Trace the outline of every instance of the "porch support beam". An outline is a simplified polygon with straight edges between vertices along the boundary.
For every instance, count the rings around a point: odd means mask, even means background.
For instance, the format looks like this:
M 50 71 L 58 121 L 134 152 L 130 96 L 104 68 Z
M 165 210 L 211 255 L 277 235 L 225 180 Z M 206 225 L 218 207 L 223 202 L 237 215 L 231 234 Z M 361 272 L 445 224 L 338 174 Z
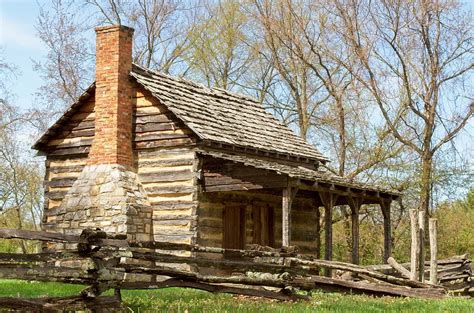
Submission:
M 339 195 L 328 192 L 319 192 L 320 198 L 322 203 L 324 207 L 324 216 L 325 238 L 325 249 L 324 260 L 332 260 L 332 210 L 338 198 Z M 332 272 L 330 268 L 325 268 L 325 275 L 329 277 L 332 276 Z
M 359 264 L 359 240 L 360 236 L 359 229 L 359 211 L 363 201 L 363 199 L 359 197 L 350 197 L 349 195 L 348 199 L 349 205 L 351 209 L 351 225 L 352 247 L 352 253 L 351 260 L 353 264 Z
M 316 211 L 315 218 L 316 222 L 315 229 L 316 236 L 315 241 L 316 250 L 315 253 L 315 257 L 320 260 L 321 254 L 321 214 L 319 205 L 317 205 L 316 208 L 315 213 Z
M 311 184 L 306 183 L 300 180 L 297 184 L 300 190 L 306 190 L 318 192 L 329 192 L 338 194 L 340 196 L 344 196 L 361 197 L 365 200 L 363 204 L 378 204 L 381 198 L 393 200 L 397 200 L 400 196 L 394 193 L 394 194 L 386 192 L 377 192 L 363 189 L 359 189 L 352 187 L 343 187 L 335 184 L 327 183 L 315 182 Z
M 284 188 L 282 194 L 282 247 L 286 247 L 290 246 L 291 240 L 291 211 L 292 203 L 296 194 L 298 189 L 290 186 Z
M 392 252 L 392 246 L 391 241 L 392 243 L 391 232 L 391 201 L 386 199 L 382 199 L 384 200 L 381 200 L 380 204 L 382 211 L 384 222 L 384 246 L 383 263 L 387 263 L 388 258 L 391 256 Z

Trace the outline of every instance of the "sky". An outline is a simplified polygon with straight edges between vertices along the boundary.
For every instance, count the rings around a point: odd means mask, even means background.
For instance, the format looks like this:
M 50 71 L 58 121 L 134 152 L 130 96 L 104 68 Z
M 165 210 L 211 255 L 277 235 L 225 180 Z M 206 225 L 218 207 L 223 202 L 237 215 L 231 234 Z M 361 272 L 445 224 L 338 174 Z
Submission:
M 47 51 L 40 39 L 36 37 L 36 31 L 34 26 L 39 10 L 38 3 L 34 0 L 0 0 L 0 45 L 4 50 L 4 61 L 14 64 L 18 70 L 18 74 L 17 81 L 12 84 L 12 92 L 16 97 L 16 102 L 19 107 L 28 108 L 34 105 L 34 94 L 42 83 L 38 73 L 33 70 L 33 60 L 40 60 L 45 57 Z
M 35 24 L 39 11 L 39 5 L 48 5 L 49 0 L 0 0 L 0 44 L 3 48 L 5 61 L 13 63 L 17 68 L 19 73 L 17 82 L 12 87 L 12 91 L 16 96 L 16 104 L 22 108 L 29 108 L 34 106 L 34 94 L 41 85 L 41 79 L 38 73 L 33 70 L 33 60 L 40 61 L 45 58 L 47 51 L 45 46 L 36 35 Z M 474 8 L 474 0 L 464 1 Z

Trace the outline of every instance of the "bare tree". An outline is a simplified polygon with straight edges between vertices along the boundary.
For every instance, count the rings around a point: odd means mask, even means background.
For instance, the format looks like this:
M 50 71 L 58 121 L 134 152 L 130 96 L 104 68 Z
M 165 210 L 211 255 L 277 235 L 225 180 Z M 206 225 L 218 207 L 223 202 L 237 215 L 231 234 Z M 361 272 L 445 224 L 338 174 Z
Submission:
M 372 118 L 371 113 L 374 109 L 373 104 L 366 102 L 363 91 L 350 71 L 345 68 L 345 64 L 353 64 L 351 53 L 348 53 L 330 26 L 333 17 L 325 8 L 325 2 L 313 2 L 282 0 L 278 1 L 255 1 L 259 19 L 263 27 L 267 44 L 276 61 L 275 66 L 292 92 L 300 130 L 303 138 L 313 138 L 325 153 L 336 157 L 337 162 L 327 168 L 335 174 L 351 179 L 377 180 L 379 176 L 387 176 L 387 170 L 402 155 L 404 148 L 391 135 L 386 124 Z M 339 216 L 334 216 L 333 223 L 343 222 L 345 239 L 351 247 L 350 218 L 350 209 L 342 205 Z M 380 212 L 367 208 L 360 212 L 372 220 L 379 218 Z M 402 209 L 394 217 L 395 222 L 402 218 Z M 308 86 L 316 87 L 311 90 Z M 396 188 L 403 187 L 397 184 Z
M 21 119 L 21 116 L 17 112 L 16 108 L 11 104 L 12 98 L 15 96 L 9 91 L 12 84 L 16 79 L 18 75 L 18 70 L 16 66 L 5 59 L 4 52 L 4 47 L 0 46 L 0 133 L 10 128 L 13 124 Z
M 135 1 L 113 0 L 84 0 L 87 8 L 92 8 L 97 17 L 97 24 L 113 24 L 126 25 L 134 28 L 136 31 L 134 35 L 134 61 L 148 68 L 160 70 L 167 73 L 171 71 L 173 66 L 179 65 L 183 62 L 182 58 L 185 52 L 189 49 L 190 43 L 190 28 L 194 27 L 195 12 L 196 10 L 190 5 L 181 0 L 139 0 Z M 177 73 L 181 73 L 186 70 L 186 66 L 177 69 Z
M 0 51 L 0 222 L 4 227 L 27 228 L 34 228 L 39 227 L 39 221 L 41 220 L 42 198 L 42 180 L 38 166 L 31 161 L 25 152 L 23 144 L 25 141 L 21 140 L 21 136 L 26 136 L 26 127 L 30 125 L 23 122 L 28 121 L 28 115 L 23 113 L 16 107 L 12 104 L 16 96 L 9 91 L 9 87 L 15 82 L 17 75 L 17 70 L 15 66 L 3 58 L 3 51 Z M 24 241 L 20 241 L 20 248 L 26 253 L 28 246 Z
M 35 110 L 37 125 L 40 130 L 44 130 L 52 119 L 62 112 L 65 106 L 74 102 L 93 81 L 93 72 L 92 61 L 94 57 L 92 45 L 85 37 L 85 32 L 90 26 L 85 17 L 81 15 L 80 7 L 75 6 L 74 1 L 53 0 L 50 8 L 40 7 L 40 12 L 37 19 L 36 28 L 38 36 L 49 49 L 44 62 L 34 62 L 35 69 L 39 72 L 44 83 L 37 92 L 38 101 L 44 104 L 43 110 Z
M 240 82 L 249 69 L 251 64 L 255 57 L 255 52 L 248 43 L 245 27 L 248 21 L 248 18 L 243 10 L 239 1 L 203 1 L 200 7 L 200 11 L 196 23 L 189 33 L 192 43 L 191 49 L 187 55 L 187 61 L 190 67 L 188 75 L 193 75 L 198 77 L 209 86 L 214 86 L 226 89 L 231 89 Z
M 184 10 L 183 5 L 180 1 L 156 0 L 149 1 L 145 0 L 138 0 L 138 7 L 136 11 L 137 21 L 135 25 L 139 40 L 135 41 L 136 61 L 150 68 L 157 68 L 165 72 L 169 72 L 171 67 L 178 62 L 185 52 L 189 47 L 189 39 L 186 32 L 190 25 L 180 20 L 184 17 L 179 11 Z M 140 37 L 141 34 L 145 35 Z
M 338 160 L 334 173 L 352 178 L 401 153 L 401 148 L 391 139 L 385 123 L 376 123 L 370 119 L 371 105 L 365 102 L 351 72 L 342 65 L 351 62 L 351 55 L 343 50 L 340 43 L 327 26 L 329 18 L 328 12 L 324 8 L 324 4 L 316 5 L 310 3 L 283 0 L 279 1 L 255 1 L 260 19 L 265 31 L 266 41 L 275 57 L 275 65 L 294 94 L 300 121 L 300 132 L 305 133 L 310 125 L 314 125 L 319 141 L 328 139 L 327 147 L 332 148 Z M 307 86 L 310 81 L 318 87 L 309 92 Z M 321 109 L 315 114 L 314 105 L 308 105 L 311 100 Z M 360 151 L 363 148 L 371 157 L 362 157 Z M 312 119 L 307 119 L 309 113 Z M 317 94 L 316 99 L 313 94 Z
M 301 50 L 301 34 L 298 26 L 293 17 L 292 13 L 287 6 L 285 1 L 279 1 L 271 5 L 268 1 L 262 4 L 256 3 L 258 14 L 257 18 L 260 20 L 262 33 L 264 34 L 264 42 L 272 57 L 274 67 L 279 72 L 279 77 L 285 84 L 291 95 L 292 102 L 284 104 L 287 111 L 294 112 L 294 120 L 287 120 L 288 123 L 295 122 L 298 126 L 299 134 L 303 139 L 307 139 L 312 121 L 315 117 L 321 104 L 328 100 L 328 96 L 320 80 L 314 76 L 311 67 L 300 58 L 299 53 L 306 53 Z M 300 18 L 307 18 L 306 14 Z M 305 54 L 305 58 L 309 57 Z
M 420 209 L 426 212 L 426 224 L 430 215 L 430 204 L 434 167 L 433 160 L 436 154 L 443 153 L 443 147 L 450 142 L 461 132 L 472 116 L 473 110 L 469 100 L 473 95 L 472 81 L 474 70 L 474 38 L 472 13 L 456 1 L 384 1 L 374 2 L 353 0 L 346 2 L 334 0 L 331 8 L 337 15 L 335 29 L 340 29 L 340 35 L 354 56 L 355 66 L 346 62 L 341 62 L 345 66 L 371 96 L 371 100 L 378 105 L 381 119 L 385 120 L 392 135 L 401 143 L 416 153 L 419 158 L 419 197 Z
M 12 81 L 17 76 L 16 74 L 17 70 L 16 67 L 5 60 L 5 55 L 4 47 L 0 45 L 0 91 L 1 99 L 2 103 L 8 102 L 6 101 L 11 95 L 9 91 L 9 86 L 8 82 Z
M 91 5 L 98 9 L 100 18 L 100 23 L 116 24 L 120 25 L 124 25 L 122 22 L 122 16 L 126 15 L 126 12 L 130 10 L 129 6 L 134 2 L 125 0 L 126 1 L 120 0 L 84 0 L 85 4 Z

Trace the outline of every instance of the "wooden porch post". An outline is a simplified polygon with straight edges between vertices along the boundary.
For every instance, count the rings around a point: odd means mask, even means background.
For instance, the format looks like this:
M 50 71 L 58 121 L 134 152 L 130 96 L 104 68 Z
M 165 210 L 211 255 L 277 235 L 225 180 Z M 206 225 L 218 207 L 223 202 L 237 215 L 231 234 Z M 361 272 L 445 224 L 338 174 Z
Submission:
M 297 189 L 289 186 L 283 190 L 282 197 L 282 247 L 286 247 L 290 246 L 291 238 L 291 208 L 293 199 L 296 195 Z
M 332 260 L 332 210 L 337 200 L 338 196 L 334 194 L 327 192 L 321 192 L 319 193 L 321 200 L 324 207 L 324 216 L 325 238 L 325 249 L 324 260 Z M 329 277 L 332 276 L 332 272 L 330 268 L 325 268 L 325 275 Z
M 384 220 L 384 249 L 383 262 L 386 263 L 388 258 L 390 257 L 392 252 L 391 249 L 391 240 L 392 242 L 391 233 L 391 212 L 390 208 L 391 204 L 391 200 L 389 199 L 385 199 L 380 202 Z
M 320 218 L 321 216 L 319 204 L 318 204 L 316 208 L 316 215 L 315 217 L 316 221 L 315 230 L 316 234 L 315 243 L 316 247 L 315 256 L 317 259 L 320 259 L 321 253 L 321 237 L 320 233 L 321 229 L 321 223 Z
M 351 209 L 351 219 L 352 251 L 352 258 L 351 260 L 353 264 L 359 264 L 359 236 L 360 238 L 359 229 L 359 210 L 362 204 L 362 198 L 349 196 L 348 199 L 349 205 Z
M 325 250 L 324 259 L 327 260 L 332 260 L 332 209 L 333 205 L 325 205 L 324 208 L 324 216 L 325 238 Z M 325 276 L 331 277 L 332 273 L 331 269 L 327 268 L 325 268 Z

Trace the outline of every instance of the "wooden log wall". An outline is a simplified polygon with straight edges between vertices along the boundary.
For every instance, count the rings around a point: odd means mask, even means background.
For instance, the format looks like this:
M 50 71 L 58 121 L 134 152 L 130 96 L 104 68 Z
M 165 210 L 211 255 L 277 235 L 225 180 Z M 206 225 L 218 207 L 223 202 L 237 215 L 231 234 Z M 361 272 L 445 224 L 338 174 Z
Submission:
M 282 229 L 281 202 L 281 195 L 274 195 L 260 191 L 233 191 L 231 192 L 207 192 L 200 195 L 198 211 L 198 225 L 197 244 L 204 246 L 222 247 L 223 241 L 223 214 L 225 206 L 239 206 L 243 205 L 245 208 L 245 243 L 247 247 L 253 243 L 254 235 L 254 209 L 267 206 L 274 210 L 274 243 L 275 247 L 281 247 L 282 243 L 281 238 Z M 316 254 L 316 217 L 315 208 L 311 199 L 301 198 L 297 196 L 293 202 L 292 213 L 292 245 L 298 246 L 300 252 L 304 254 Z
M 136 166 L 139 178 L 144 187 L 153 208 L 153 228 L 154 240 L 177 243 L 195 243 L 198 178 L 195 174 L 200 166 L 194 147 L 195 139 L 191 131 L 176 118 L 167 108 L 146 92 L 139 89 L 136 100 L 136 108 L 134 120 L 134 142 Z
M 68 157 L 87 154 L 90 148 L 95 131 L 94 127 L 95 115 L 94 109 L 95 103 L 95 99 L 93 95 L 86 100 L 84 100 L 84 104 L 77 110 L 75 114 L 71 116 L 66 125 L 63 125 L 56 135 L 47 142 L 48 157 Z
M 137 172 L 153 207 L 153 218 L 154 240 L 171 242 L 192 244 L 195 236 L 198 179 L 194 173 L 198 171 L 199 161 L 194 150 L 195 139 L 190 130 L 183 125 L 168 109 L 146 91 L 137 87 L 137 93 L 133 103 L 135 107 L 133 123 L 133 141 Z M 43 222 L 46 230 L 59 230 L 66 225 L 55 224 L 54 208 L 58 207 L 86 164 L 88 155 L 94 134 L 94 108 L 95 100 L 93 96 L 87 99 L 84 103 L 70 119 L 48 143 L 46 164 L 45 189 L 45 212 Z
M 90 96 L 73 116 L 72 115 L 68 123 L 61 128 L 56 135 L 47 144 L 47 153 L 45 177 L 44 185 L 45 193 L 43 221 L 43 226 L 45 230 L 60 230 L 64 225 L 55 223 L 54 209 L 58 207 L 69 189 L 73 184 L 80 174 L 85 165 L 94 134 L 94 122 L 95 116 L 94 109 L 95 101 L 94 96 Z

